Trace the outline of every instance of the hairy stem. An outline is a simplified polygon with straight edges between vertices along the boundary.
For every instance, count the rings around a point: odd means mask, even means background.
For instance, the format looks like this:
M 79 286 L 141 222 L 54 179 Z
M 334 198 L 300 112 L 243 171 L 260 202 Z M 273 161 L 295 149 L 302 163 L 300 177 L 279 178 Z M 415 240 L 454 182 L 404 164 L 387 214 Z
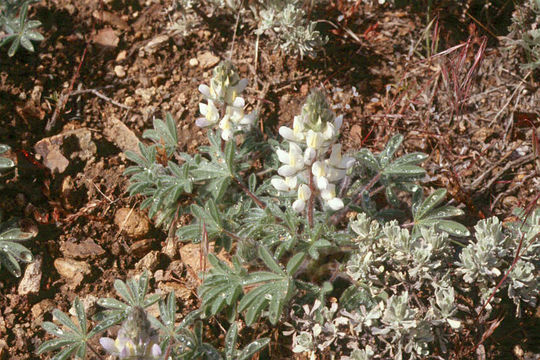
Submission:
M 243 184 L 240 180 L 233 176 L 232 178 L 249 197 L 262 209 L 264 210 L 266 207 L 266 205 L 254 194 Z

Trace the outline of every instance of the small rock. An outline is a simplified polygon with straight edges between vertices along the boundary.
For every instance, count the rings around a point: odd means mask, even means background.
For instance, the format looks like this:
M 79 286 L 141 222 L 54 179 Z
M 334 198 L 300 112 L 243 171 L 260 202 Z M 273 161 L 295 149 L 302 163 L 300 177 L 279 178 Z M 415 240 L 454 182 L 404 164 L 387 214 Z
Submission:
M 144 48 L 144 50 L 150 53 L 151 53 L 158 49 L 161 45 L 162 44 L 169 40 L 169 36 L 165 35 L 159 35 L 155 37 L 150 41 L 147 44 Z
M 211 68 L 215 66 L 220 62 L 220 58 L 209 51 L 206 51 L 202 53 L 197 55 L 197 59 L 200 64 L 201 68 L 205 70 Z
M 189 60 L 189 66 L 191 67 L 195 67 L 199 65 L 199 61 L 195 58 L 193 58 Z
M 485 143 L 486 139 L 488 139 L 495 131 L 493 128 L 489 127 L 481 127 L 473 134 L 472 139 L 473 141 L 481 143 Z
M 114 67 L 114 71 L 117 77 L 120 78 L 124 78 L 126 75 L 126 73 L 123 66 L 121 65 L 117 65 Z
M 78 259 L 93 258 L 104 254 L 105 250 L 99 245 L 95 243 L 93 239 L 89 238 L 77 243 L 75 239 L 73 237 L 61 244 L 60 249 L 64 256 L 70 258 Z
M 140 151 L 138 146 L 139 142 L 139 139 L 135 133 L 120 120 L 113 117 L 108 119 L 108 120 L 103 132 L 106 139 L 114 144 L 123 151 L 125 152 L 129 150 L 140 154 Z
M 42 257 L 38 255 L 34 259 L 34 261 L 27 266 L 23 277 L 18 287 L 18 293 L 21 295 L 26 295 L 32 293 L 38 293 L 40 289 L 40 284 L 42 276 L 42 272 L 41 268 L 42 264 Z
M 4 354 L 7 354 L 8 346 L 6 341 L 2 339 L 0 339 L 0 358 L 4 358 Z
M 168 237 L 162 251 L 165 255 L 171 259 L 175 259 L 178 258 L 178 247 L 177 242 L 174 237 Z
M 54 136 L 43 139 L 36 143 L 34 148 L 37 154 L 41 156 L 44 164 L 53 172 L 63 173 L 69 165 L 71 160 L 78 158 L 84 161 L 92 160 L 97 151 L 96 145 L 92 140 L 92 134 L 89 128 L 80 128 L 80 129 L 70 130 Z
M 126 59 L 127 57 L 127 51 L 125 50 L 123 50 L 119 52 L 115 60 L 116 62 L 120 62 Z
M 135 268 L 137 270 L 148 270 L 152 272 L 156 269 L 159 263 L 159 252 L 157 251 L 151 251 L 151 252 L 145 255 L 141 260 L 136 263 Z
M 352 126 L 350 130 L 350 135 L 353 141 L 360 143 L 362 140 L 362 127 L 356 124 Z
M 78 286 L 83 279 L 85 275 L 89 275 L 91 273 L 91 269 L 89 265 L 85 262 L 66 258 L 59 258 L 54 261 L 54 266 L 58 272 L 62 277 L 66 279 L 70 287 L 74 287 Z
M 183 301 L 187 301 L 190 298 L 196 294 L 196 288 L 189 287 L 184 284 L 179 283 L 175 281 L 169 281 L 165 282 L 158 282 L 158 288 L 164 292 L 169 293 L 174 290 L 175 294 L 175 298 L 179 299 Z
M 54 309 L 55 305 L 54 301 L 50 299 L 45 299 L 41 301 L 32 306 L 31 311 L 33 319 L 34 318 L 38 318 L 42 316 L 45 313 L 53 309 Z
M 119 37 L 117 36 L 115 31 L 111 28 L 104 28 L 100 30 L 99 30 L 96 35 L 94 35 L 92 39 L 94 43 L 103 47 L 114 48 L 118 46 L 119 41 Z
M 156 270 L 153 277 L 156 282 L 161 282 L 165 280 L 164 271 L 161 269 L 157 270 Z
M 138 239 L 143 237 L 149 232 L 150 228 L 150 222 L 145 214 L 135 209 L 129 208 L 122 208 L 116 211 L 114 222 L 119 227 L 121 231 L 125 231 L 128 236 Z
M 519 204 L 519 200 L 514 196 L 506 196 L 508 197 L 504 197 L 502 201 L 503 205 L 508 208 L 512 208 L 512 209 L 518 206 Z
M 129 250 L 130 248 L 130 253 L 138 257 L 142 256 L 150 251 L 152 246 L 153 239 L 144 239 L 136 241 L 134 243 L 130 245 Z

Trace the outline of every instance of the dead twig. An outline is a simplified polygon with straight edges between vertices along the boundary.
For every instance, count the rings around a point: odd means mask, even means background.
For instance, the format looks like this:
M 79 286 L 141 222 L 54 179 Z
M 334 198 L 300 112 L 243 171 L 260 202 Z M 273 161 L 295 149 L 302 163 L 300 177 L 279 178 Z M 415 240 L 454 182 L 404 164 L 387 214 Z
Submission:
M 534 160 L 535 156 L 535 154 L 528 154 L 528 155 L 521 157 L 518 159 L 508 162 L 497 174 L 493 175 L 491 179 L 488 182 L 480 191 L 480 193 L 483 193 L 491 188 L 492 185 L 508 170 L 513 168 L 518 167 L 527 163 Z

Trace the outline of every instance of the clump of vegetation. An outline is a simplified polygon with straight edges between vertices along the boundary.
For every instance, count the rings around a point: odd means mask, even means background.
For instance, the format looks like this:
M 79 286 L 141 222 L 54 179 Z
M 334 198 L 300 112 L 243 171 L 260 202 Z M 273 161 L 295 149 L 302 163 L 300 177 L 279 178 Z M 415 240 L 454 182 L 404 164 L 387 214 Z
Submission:
M 314 56 L 328 40 L 316 28 L 317 22 L 308 20 L 308 14 L 305 10 L 306 1 L 298 0 L 289 1 L 279 0 L 264 1 L 260 0 L 247 2 L 235 0 L 210 0 L 209 2 L 217 9 L 242 17 L 251 15 L 257 24 L 256 35 L 268 35 L 269 45 L 281 48 L 287 54 L 303 57 L 307 55 Z M 194 8 L 199 9 L 192 0 L 181 0 L 180 5 L 182 11 L 187 12 Z M 184 28 L 189 27 L 187 17 L 184 17 L 186 21 L 177 23 L 176 28 Z
M 533 70 L 540 67 L 540 0 L 527 0 L 522 4 L 517 6 L 512 16 L 512 23 L 509 36 L 514 39 L 513 44 L 521 47 L 524 51 L 527 61 L 524 65 L 524 68 Z
M 29 51 L 34 52 L 34 47 L 31 41 L 41 41 L 45 39 L 36 29 L 41 25 L 40 21 L 28 19 L 28 8 L 30 4 L 39 0 L 0 0 L 0 31 L 0 43 L 0 47 L 10 43 L 11 44 L 8 50 L 8 56 L 12 57 L 21 45 Z
M 161 300 L 159 295 L 147 296 L 149 277 L 145 272 L 138 280 L 115 281 L 115 288 L 124 302 L 110 298 L 97 301 L 105 310 L 96 318 L 97 324 L 89 332 L 83 306 L 75 299 L 78 324 L 56 309 L 53 315 L 65 328 L 48 321 L 42 325 L 46 331 L 59 338 L 45 342 L 37 352 L 59 350 L 55 359 L 65 359 L 74 354 L 83 359 L 89 346 L 88 340 L 116 324 L 123 323 L 116 337 L 103 337 L 100 342 L 107 352 L 119 358 L 172 359 L 188 358 L 247 359 L 267 345 L 270 339 L 262 337 L 240 350 L 236 348 L 239 327 L 263 321 L 291 327 L 287 334 L 294 334 L 293 351 L 314 357 L 330 352 L 348 359 L 419 359 L 450 351 L 454 333 L 465 330 L 465 324 L 490 306 L 490 301 L 512 300 L 519 314 L 522 306 L 535 305 L 538 294 L 540 211 L 519 214 L 523 222 L 504 226 L 495 217 L 480 221 L 476 226 L 473 241 L 467 228 L 453 219 L 464 212 L 445 203 L 446 189 L 433 190 L 427 198 L 418 182 L 426 173 L 420 165 L 428 157 L 424 153 L 398 154 L 403 137 L 395 134 L 379 155 L 365 149 L 343 156 L 339 133 L 344 118 L 335 115 L 322 91 L 312 91 L 292 125 L 278 129 L 282 139 L 265 139 L 253 125 L 257 116 L 247 111 L 242 93 L 248 84 L 227 61 L 216 68 L 209 84 L 198 87 L 204 98 L 196 124 L 206 129 L 209 143 L 192 156 L 178 151 L 177 129 L 172 116 L 154 122 L 154 128 L 143 135 L 153 143 L 139 145 L 140 153 L 127 155 L 136 165 L 127 169 L 131 194 L 143 196 L 142 206 L 181 241 L 212 242 L 230 252 L 230 263 L 208 253 L 211 266 L 198 290 L 202 306 L 178 323 L 174 293 Z M 201 322 L 211 316 L 226 317 L 229 323 L 222 352 L 203 340 Z M 159 301 L 159 320 L 148 315 L 144 309 Z M 180 214 L 190 214 L 194 223 L 177 227 Z M 180 205 L 186 195 L 193 201 L 188 209 Z M 502 286 L 498 278 L 507 271 L 509 280 Z M 374 200 L 383 191 L 387 202 Z M 335 267 L 326 266 L 330 258 L 336 259 Z M 255 170 L 254 162 L 261 163 L 264 171 Z M 474 305 L 459 300 L 466 296 Z M 338 286 L 337 277 L 346 281 Z M 320 276 L 311 276 L 316 268 Z
M 0 213 L 0 268 L 3 267 L 10 272 L 13 276 L 17 277 L 21 276 L 21 270 L 19 262 L 23 262 L 28 263 L 33 261 L 33 256 L 29 249 L 19 243 L 29 239 L 34 236 L 32 233 L 22 231 L 19 227 L 14 227 L 11 222 L 3 222 L 3 213 Z M 10 159 L 5 157 L 0 157 L 0 173 L 10 169 L 15 166 L 14 162 Z M 8 145 L 0 144 L 0 155 L 6 152 L 10 149 Z

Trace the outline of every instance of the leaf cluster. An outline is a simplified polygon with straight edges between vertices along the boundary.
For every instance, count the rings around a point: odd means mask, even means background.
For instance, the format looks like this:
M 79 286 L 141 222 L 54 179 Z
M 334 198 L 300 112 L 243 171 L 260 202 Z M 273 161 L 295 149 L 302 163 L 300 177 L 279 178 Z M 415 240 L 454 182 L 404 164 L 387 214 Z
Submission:
M 0 0 L 0 28 L 4 30 L 4 35 L 0 34 L 0 47 L 12 43 L 8 50 L 8 56 L 12 57 L 21 45 L 29 51 L 34 52 L 34 47 L 31 41 L 41 41 L 45 39 L 36 29 L 41 25 L 40 21 L 28 19 L 28 8 L 31 3 L 37 2 L 37 0 Z

